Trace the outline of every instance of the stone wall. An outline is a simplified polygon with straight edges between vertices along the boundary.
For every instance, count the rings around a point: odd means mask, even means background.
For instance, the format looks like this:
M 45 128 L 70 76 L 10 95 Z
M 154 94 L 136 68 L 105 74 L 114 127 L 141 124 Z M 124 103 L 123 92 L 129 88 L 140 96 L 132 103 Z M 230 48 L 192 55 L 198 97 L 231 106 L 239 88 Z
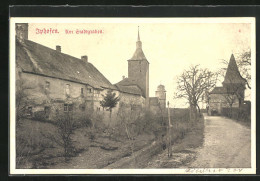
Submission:
M 57 110 L 62 112 L 69 108 L 70 105 L 72 105 L 73 112 L 77 113 L 81 113 L 87 115 L 92 115 L 92 113 L 96 112 L 103 115 L 103 120 L 105 124 L 111 124 L 111 119 L 114 125 L 117 120 L 117 115 L 121 103 L 138 105 L 144 108 L 145 100 L 142 96 L 133 94 L 123 93 L 116 90 L 112 90 L 120 99 L 120 101 L 115 108 L 112 109 L 112 114 L 110 120 L 110 113 L 108 109 L 104 109 L 100 106 L 100 102 L 109 90 L 107 89 L 94 89 L 93 87 L 83 84 L 78 83 L 55 78 L 47 77 L 39 75 L 34 74 L 26 73 L 19 71 L 16 75 L 17 82 L 23 82 L 23 87 L 25 88 L 26 94 L 33 103 L 26 107 L 30 108 L 33 115 L 37 112 L 47 112 L 48 116 L 45 117 L 48 119 L 52 119 Z M 68 106 L 67 108 L 64 107 Z
M 22 80 L 26 94 L 31 101 L 32 99 L 32 105 L 28 105 L 28 107 L 32 107 L 32 112 L 43 111 L 47 109 L 50 110 L 50 115 L 49 119 L 51 119 L 53 115 L 51 113 L 54 113 L 56 110 L 61 111 L 66 111 L 66 109 L 71 109 L 75 112 L 80 112 L 84 114 L 92 114 L 94 107 L 95 109 L 94 105 L 99 104 L 99 100 L 97 100 L 94 96 L 96 89 L 90 86 L 74 82 L 48 77 L 43 76 L 34 74 L 26 73 L 19 73 L 16 80 L 21 82 Z M 72 108 L 68 107 L 72 104 Z

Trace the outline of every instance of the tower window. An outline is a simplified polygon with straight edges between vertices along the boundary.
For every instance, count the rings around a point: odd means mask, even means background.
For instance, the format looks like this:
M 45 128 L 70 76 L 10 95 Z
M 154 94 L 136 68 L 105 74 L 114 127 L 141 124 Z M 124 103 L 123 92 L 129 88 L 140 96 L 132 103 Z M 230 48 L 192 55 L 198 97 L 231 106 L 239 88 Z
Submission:
M 50 88 L 50 82 L 46 81 L 45 84 L 45 89 L 49 90 Z
M 92 93 L 92 89 L 90 88 L 88 88 L 88 93 Z
M 71 104 L 64 104 L 64 112 L 71 112 L 73 109 L 73 105 Z

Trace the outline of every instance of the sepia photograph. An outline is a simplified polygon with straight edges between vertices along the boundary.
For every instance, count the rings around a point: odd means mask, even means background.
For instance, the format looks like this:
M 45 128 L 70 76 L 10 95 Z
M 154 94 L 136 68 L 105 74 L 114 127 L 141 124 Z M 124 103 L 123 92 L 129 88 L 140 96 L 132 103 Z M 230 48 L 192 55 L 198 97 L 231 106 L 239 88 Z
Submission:
M 255 95 L 256 91 L 255 70 L 255 18 L 248 17 L 232 18 L 225 18 L 10 18 L 10 170 L 10 174 L 256 174 L 256 140 Z

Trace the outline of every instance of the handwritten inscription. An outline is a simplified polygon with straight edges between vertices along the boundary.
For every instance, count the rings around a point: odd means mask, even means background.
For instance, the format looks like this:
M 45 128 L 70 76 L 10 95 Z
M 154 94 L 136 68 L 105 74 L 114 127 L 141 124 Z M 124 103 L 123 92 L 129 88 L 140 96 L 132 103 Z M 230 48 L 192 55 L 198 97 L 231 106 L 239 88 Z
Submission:
M 184 170 L 186 171 L 184 172 L 191 174 L 212 174 L 216 173 L 214 174 L 223 173 L 232 173 L 234 174 L 239 173 L 243 171 L 243 168 L 215 168 L 217 169 L 213 168 L 212 169 L 210 168 L 189 168 Z

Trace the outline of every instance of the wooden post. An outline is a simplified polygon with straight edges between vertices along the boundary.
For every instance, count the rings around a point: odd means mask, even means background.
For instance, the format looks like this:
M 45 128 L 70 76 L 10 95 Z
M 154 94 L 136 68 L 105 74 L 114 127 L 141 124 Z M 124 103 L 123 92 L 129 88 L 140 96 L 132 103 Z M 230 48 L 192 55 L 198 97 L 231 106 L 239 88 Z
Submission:
M 168 117 L 169 121 L 168 128 L 168 138 L 169 142 L 168 147 L 168 157 L 171 157 L 172 155 L 172 151 L 171 136 L 171 126 L 172 128 L 170 117 L 169 100 L 167 104 L 168 106 Z

